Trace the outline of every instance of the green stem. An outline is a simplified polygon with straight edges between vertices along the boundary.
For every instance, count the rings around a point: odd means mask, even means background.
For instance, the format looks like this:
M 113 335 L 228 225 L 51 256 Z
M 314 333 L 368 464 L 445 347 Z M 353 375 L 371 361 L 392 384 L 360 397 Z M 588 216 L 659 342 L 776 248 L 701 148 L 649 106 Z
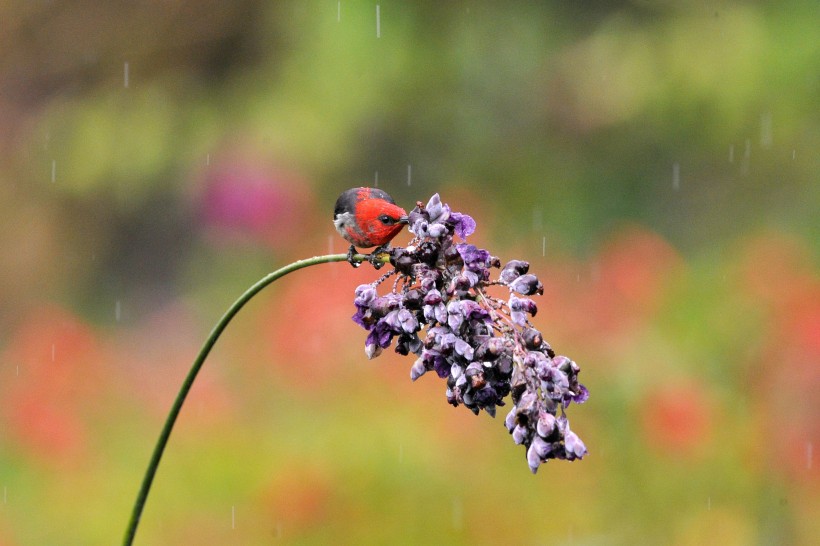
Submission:
M 168 415 L 154 449 L 134 505 L 123 543 L 126 546 L 130 546 L 133 542 L 148 494 L 166 445 L 183 404 L 199 371 L 213 346 L 230 321 L 249 300 L 268 285 L 285 275 L 299 269 L 318 264 L 347 261 L 347 254 L 332 254 L 297 261 L 268 274 L 245 291 L 227 310 L 214 327 L 200 350 L 179 391 Z M 353 260 L 360 263 L 368 259 L 367 255 L 355 254 Z M 386 258 L 379 256 L 383 263 Z

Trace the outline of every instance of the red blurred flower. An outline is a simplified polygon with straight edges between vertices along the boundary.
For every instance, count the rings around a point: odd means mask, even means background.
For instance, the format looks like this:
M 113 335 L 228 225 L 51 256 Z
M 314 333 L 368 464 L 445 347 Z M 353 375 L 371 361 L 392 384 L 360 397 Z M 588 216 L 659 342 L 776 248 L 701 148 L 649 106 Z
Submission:
M 758 360 L 759 372 L 752 376 L 754 392 L 765 416 L 762 425 L 767 431 L 778 430 L 777 440 L 767 444 L 774 468 L 780 468 L 797 483 L 816 483 L 820 476 L 816 465 L 812 460 L 814 451 L 820 443 L 820 364 L 820 282 L 813 270 L 808 248 L 798 240 L 781 234 L 767 234 L 751 240 L 743 254 L 740 268 L 745 290 L 750 300 L 760 307 L 763 326 L 760 336 L 764 343 Z
M 713 408 L 702 387 L 693 383 L 667 384 L 652 392 L 642 402 L 640 410 L 643 430 L 647 443 L 659 452 L 669 456 L 688 458 L 701 452 L 704 445 L 710 443 L 713 425 Z
M 669 288 L 682 273 L 684 262 L 675 249 L 660 236 L 637 226 L 630 226 L 619 229 L 588 263 L 573 262 L 569 256 L 552 256 L 544 266 L 534 266 L 547 271 L 539 276 L 543 281 L 545 300 L 551 303 L 541 308 L 538 321 L 548 320 L 551 325 L 543 327 L 545 331 L 566 331 L 584 341 L 589 348 L 599 344 L 601 352 L 611 352 L 613 344 L 624 344 L 628 338 L 627 334 L 658 311 Z
M 85 420 L 90 415 L 99 411 L 96 401 L 98 393 L 105 383 L 103 351 L 93 331 L 77 317 L 62 308 L 49 306 L 34 309 L 23 321 L 13 334 L 8 346 L 0 358 L 4 371 L 2 404 L 0 408 L 0 417 L 5 421 L 7 433 L 28 455 L 52 462 L 75 460 L 86 452 L 89 433 Z
M 635 319 L 640 319 L 657 310 L 660 305 L 663 293 L 682 265 L 682 260 L 675 249 L 660 236 L 638 227 L 625 227 L 617 232 L 601 250 L 596 261 L 596 274 L 600 277 L 595 293 L 597 302 L 602 303 L 613 325 Z
M 282 290 L 270 302 L 261 319 L 264 336 L 270 340 L 270 351 L 263 365 L 276 367 L 277 380 L 285 379 L 293 385 L 313 389 L 346 374 L 345 367 L 339 365 L 339 354 L 352 349 L 363 359 L 365 353 L 360 344 L 348 341 L 358 335 L 357 326 L 349 319 L 353 313 L 350 303 L 355 287 L 364 280 L 372 280 L 377 274 L 364 268 L 355 269 L 344 263 L 307 268 L 283 279 L 272 291 Z
M 321 525 L 329 516 L 329 507 L 335 503 L 334 498 L 337 486 L 323 469 L 316 467 L 308 467 L 296 461 L 280 465 L 288 471 L 283 473 L 261 494 L 261 501 L 269 514 L 269 521 L 286 528 L 290 536 Z
M 151 411 L 158 417 L 165 416 L 202 343 L 203 333 L 201 322 L 187 306 L 177 301 L 170 301 L 167 305 L 146 316 L 130 328 L 121 331 L 111 346 L 118 359 L 119 383 L 128 385 L 130 399 L 137 401 L 142 409 Z M 218 361 L 209 364 L 204 372 L 199 375 L 190 393 L 183 412 L 185 419 L 206 427 L 232 419 L 236 404 L 236 398 L 224 378 L 230 366 L 221 366 L 217 358 L 210 357 Z

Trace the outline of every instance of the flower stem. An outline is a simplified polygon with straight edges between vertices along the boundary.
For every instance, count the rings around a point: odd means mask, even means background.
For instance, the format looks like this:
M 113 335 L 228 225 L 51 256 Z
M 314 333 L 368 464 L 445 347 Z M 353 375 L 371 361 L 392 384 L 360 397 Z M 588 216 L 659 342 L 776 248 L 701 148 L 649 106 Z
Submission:
M 346 261 L 347 254 L 331 254 L 297 261 L 268 274 L 250 287 L 230 306 L 215 325 L 199 352 L 193 364 L 181 386 L 167 417 L 155 446 L 134 505 L 123 543 L 126 546 L 130 546 L 133 542 L 148 494 L 166 445 L 183 404 L 199 371 L 213 346 L 230 321 L 247 302 L 265 287 L 288 273 L 310 266 L 319 264 Z M 360 263 L 367 260 L 368 256 L 355 253 L 353 260 Z M 385 257 L 379 256 L 380 261 L 384 261 Z

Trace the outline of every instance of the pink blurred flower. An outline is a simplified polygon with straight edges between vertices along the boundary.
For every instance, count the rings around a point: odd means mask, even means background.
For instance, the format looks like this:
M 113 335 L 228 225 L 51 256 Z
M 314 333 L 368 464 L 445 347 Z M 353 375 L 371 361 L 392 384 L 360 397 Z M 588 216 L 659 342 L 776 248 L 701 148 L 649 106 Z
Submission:
M 293 237 L 297 226 L 312 225 L 307 206 L 311 199 L 308 183 L 298 176 L 282 169 L 265 165 L 261 161 L 229 159 L 206 173 L 204 183 L 205 187 L 201 205 L 204 223 L 223 236 L 252 238 L 278 248 L 291 246 L 300 242 L 300 237 Z

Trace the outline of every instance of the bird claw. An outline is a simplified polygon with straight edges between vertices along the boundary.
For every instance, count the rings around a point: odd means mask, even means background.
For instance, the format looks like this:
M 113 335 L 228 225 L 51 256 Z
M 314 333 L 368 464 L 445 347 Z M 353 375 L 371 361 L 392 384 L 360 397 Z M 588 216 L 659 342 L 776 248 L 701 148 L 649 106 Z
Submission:
M 379 259 L 379 255 L 383 254 L 387 251 L 388 245 L 386 244 L 375 248 L 374 251 L 367 255 L 367 261 L 377 270 L 381 268 L 385 265 L 385 262 Z M 354 258 L 357 253 L 354 245 L 350 245 L 347 255 L 347 259 L 348 263 L 355 268 L 358 268 L 362 262 L 358 261 Z
M 352 244 L 349 248 L 347 255 L 347 261 L 352 267 L 357 268 L 361 265 L 361 262 L 354 259 L 356 252 L 355 248 Z
M 378 259 L 378 256 L 386 252 L 389 244 L 385 244 L 379 246 L 372 251 L 368 256 L 368 260 L 374 268 L 377 270 L 384 266 L 386 263 Z

